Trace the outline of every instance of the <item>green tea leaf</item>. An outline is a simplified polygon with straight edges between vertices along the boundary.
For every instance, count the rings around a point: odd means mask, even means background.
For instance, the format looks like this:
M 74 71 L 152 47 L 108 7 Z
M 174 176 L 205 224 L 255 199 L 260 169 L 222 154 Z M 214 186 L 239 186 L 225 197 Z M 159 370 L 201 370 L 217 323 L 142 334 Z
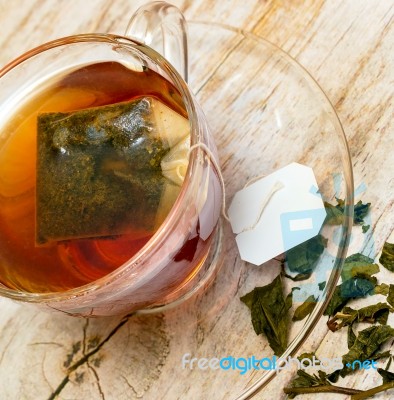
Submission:
M 333 205 L 327 202 L 323 202 L 326 210 L 327 217 L 326 215 L 325 223 L 331 225 L 339 225 L 343 223 L 344 219 L 343 211 L 336 206 Z
M 358 298 L 363 298 L 369 295 L 374 294 L 374 289 L 377 283 L 377 279 L 374 277 L 355 277 L 346 281 L 339 285 L 335 288 L 334 293 L 323 315 L 333 315 L 344 307 L 350 300 Z
M 257 335 L 262 334 L 266 336 L 271 347 L 276 355 L 279 356 L 286 350 L 288 338 L 288 313 L 289 301 L 286 303 L 283 293 L 281 276 L 280 274 L 269 284 L 262 287 L 257 287 L 251 292 L 240 298 L 248 307 L 251 311 L 251 315 L 253 327 Z
M 306 387 L 315 386 L 319 383 L 318 382 L 315 376 L 309 374 L 302 370 L 298 370 L 297 373 L 298 377 L 294 379 L 292 383 L 292 387 Z
M 342 361 L 345 365 L 343 369 L 337 370 L 327 376 L 330 382 L 336 383 L 341 376 L 343 378 L 353 373 L 358 370 L 361 364 L 366 361 L 378 361 L 379 359 L 383 359 L 391 356 L 390 351 L 386 351 L 381 353 L 378 353 L 372 356 L 362 360 L 360 359 L 356 361 L 344 363 L 344 361 Z
M 254 290 L 241 297 L 240 300 L 251 310 L 252 310 L 254 298 Z M 256 287 L 255 289 L 257 289 Z
M 392 272 L 394 272 L 394 243 L 392 244 L 386 242 L 384 245 L 381 256 L 380 255 L 379 261 L 385 268 Z
M 348 328 L 347 341 L 348 349 L 349 349 L 354 345 L 356 338 L 356 334 L 355 336 L 354 332 L 352 328 L 352 325 L 349 325 Z
M 346 258 L 341 275 L 343 281 L 357 276 L 359 277 L 366 276 L 370 276 L 375 274 L 379 272 L 379 266 L 373 262 L 374 260 L 360 253 L 356 253 Z
M 295 311 L 293 316 L 292 321 L 298 321 L 302 320 L 312 312 L 315 307 L 317 303 L 317 302 L 316 298 L 312 295 L 311 294 L 304 302 L 304 303 L 299 306 Z
M 349 363 L 352 364 L 355 360 L 359 360 L 361 362 L 371 358 L 375 354 L 377 353 L 381 346 L 383 344 L 389 339 L 394 337 L 394 329 L 387 325 L 380 325 L 376 326 L 373 326 L 360 331 L 353 345 L 349 350 L 347 354 L 343 355 L 342 360 L 343 364 L 345 365 Z
M 389 357 L 391 357 L 391 355 L 390 351 L 385 351 L 383 352 L 374 354 L 370 359 L 371 360 L 375 360 L 375 361 Z
M 371 225 L 363 225 L 362 227 L 362 231 L 364 234 L 369 230 L 370 226 Z
M 390 305 L 394 307 L 394 285 L 392 284 L 390 284 L 389 287 L 389 291 L 387 297 L 387 301 Z
M 312 361 L 314 356 L 316 360 L 318 359 L 315 354 L 314 352 L 306 352 L 304 353 L 303 353 L 299 356 L 296 358 L 300 361 L 302 361 L 304 359 L 308 359 Z
M 320 282 L 318 285 L 319 290 L 322 291 L 323 291 L 326 285 L 326 281 L 322 281 L 324 282 Z
M 364 219 L 368 213 L 370 208 L 371 203 L 369 203 L 363 204 L 361 200 L 355 204 L 354 209 L 354 220 L 355 224 L 360 225 L 364 224 Z
M 345 201 L 337 198 L 337 205 L 333 205 L 329 203 L 325 202 L 324 204 L 326 209 L 327 215 L 325 223 L 332 225 L 338 225 L 342 224 L 344 219 Z M 364 219 L 368 213 L 371 203 L 364 204 L 360 199 L 354 206 L 354 221 L 355 225 L 364 225 Z
M 318 370 L 318 375 L 314 374 L 313 375 L 309 374 L 302 370 L 297 370 L 297 377 L 292 381 L 291 386 L 293 388 L 314 387 L 332 385 L 327 378 L 327 374 L 323 371 Z M 297 395 L 293 393 L 288 395 L 289 398 L 292 399 Z
M 342 296 L 349 299 L 352 298 L 362 298 L 368 295 L 373 294 L 374 288 L 377 283 L 377 279 L 374 277 L 364 276 L 366 277 L 360 277 L 356 276 L 356 277 L 350 279 L 343 282 L 341 286 L 342 286 Z
M 368 213 L 371 203 L 366 203 L 364 204 L 360 199 L 354 206 L 354 223 L 357 225 L 361 225 L 364 223 L 364 219 Z M 337 200 L 338 203 L 336 207 L 343 212 L 344 212 L 345 204 L 344 200 L 338 199 Z
M 349 307 L 344 307 L 341 313 L 337 313 L 338 318 L 341 318 L 343 322 L 342 326 L 346 326 L 354 323 L 355 322 L 366 322 L 373 323 L 377 322 L 383 325 L 387 325 L 388 313 L 394 311 L 388 304 L 379 302 L 379 303 L 364 307 L 360 309 L 356 310 Z
M 333 315 L 343 307 L 350 299 L 342 296 L 342 285 L 337 285 L 335 289 L 331 299 L 329 303 L 324 311 L 323 315 L 327 315 L 329 316 Z
M 356 310 L 349 307 L 344 307 L 342 311 L 336 313 L 334 317 L 330 319 L 327 323 L 328 326 L 331 331 L 335 331 L 340 329 L 345 326 L 351 325 L 356 322 L 366 322 L 373 323 L 377 322 L 383 325 L 385 325 L 387 322 L 389 312 L 393 312 L 394 311 L 388 304 L 384 303 L 378 303 L 368 306 L 364 307 L 360 309 Z
M 381 283 L 381 284 L 375 286 L 375 289 L 374 289 L 374 294 L 381 294 L 381 295 L 387 296 L 389 294 L 389 288 L 390 288 L 390 286 L 384 283 Z M 391 304 L 392 306 L 394 306 L 394 304 L 392 304 L 387 300 L 389 302 L 389 304 Z M 393 291 L 393 296 L 394 296 L 394 291 Z M 393 297 L 393 301 L 394 301 L 394 297 Z
M 298 274 L 294 276 L 289 275 L 285 273 L 284 272 L 283 276 L 295 282 L 306 280 L 310 278 L 311 277 L 311 273 L 305 274 Z
M 293 301 L 293 292 L 296 290 L 300 290 L 300 288 L 298 287 L 293 287 L 291 290 L 291 291 L 287 296 L 285 300 L 286 307 L 287 311 L 292 307 Z
M 310 274 L 314 269 L 315 265 L 327 244 L 327 240 L 320 234 L 287 251 L 286 254 L 287 265 L 290 271 L 295 273 L 302 274 Z
M 373 260 L 368 257 L 358 253 L 346 258 L 342 273 L 342 283 L 336 287 L 333 295 L 329 304 L 324 312 L 324 315 L 333 315 L 340 310 L 352 299 L 366 297 L 367 295 L 374 294 L 374 289 L 377 285 L 377 278 L 370 276 L 380 271 L 378 265 L 373 263 Z
M 384 384 L 390 382 L 394 381 L 394 373 L 381 368 L 378 368 L 377 371 L 382 377 L 383 378 L 383 382 Z
M 385 367 L 385 370 L 389 370 L 390 366 L 391 366 L 392 358 L 391 356 L 390 356 L 388 361 Z
M 391 356 L 390 351 L 386 351 L 381 353 L 378 352 L 381 346 L 389 339 L 394 336 L 394 329 L 387 325 L 381 325 L 375 326 L 360 331 L 353 344 L 349 349 L 349 352 L 342 356 L 342 362 L 345 367 L 331 373 L 327 376 L 328 380 L 335 383 L 340 377 L 344 377 L 356 371 L 359 367 L 359 362 L 370 361 L 376 361 L 380 359 L 386 358 Z M 355 364 L 352 363 L 357 360 Z
M 345 368 L 344 369 L 340 369 L 336 370 L 331 373 L 327 375 L 327 379 L 331 382 L 336 383 L 338 380 L 340 376 L 340 374 Z

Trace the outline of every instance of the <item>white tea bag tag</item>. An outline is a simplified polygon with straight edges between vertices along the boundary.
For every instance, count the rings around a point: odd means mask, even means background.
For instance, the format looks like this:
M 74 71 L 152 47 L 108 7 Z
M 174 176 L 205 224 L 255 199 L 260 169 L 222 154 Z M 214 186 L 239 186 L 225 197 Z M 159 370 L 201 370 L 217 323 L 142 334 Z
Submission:
M 237 235 L 236 240 L 240 255 L 243 260 L 254 264 L 259 265 L 310 239 L 318 234 L 326 217 L 326 213 L 323 201 L 318 189 L 316 180 L 312 168 L 296 163 L 292 163 L 287 166 L 255 182 L 236 193 L 228 210 L 229 217 L 233 232 Z

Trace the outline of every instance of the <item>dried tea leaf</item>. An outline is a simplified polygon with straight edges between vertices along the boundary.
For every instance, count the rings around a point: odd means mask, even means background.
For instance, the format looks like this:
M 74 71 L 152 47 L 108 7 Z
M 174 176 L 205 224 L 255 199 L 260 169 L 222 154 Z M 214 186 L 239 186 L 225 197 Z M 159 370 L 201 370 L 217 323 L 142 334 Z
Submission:
M 391 365 L 392 359 L 394 357 L 390 356 L 387 363 L 385 367 L 385 370 L 389 370 L 389 369 Z
M 389 292 L 390 286 L 384 283 L 382 283 L 378 285 L 377 284 L 374 290 L 375 295 L 376 294 L 380 294 L 386 296 L 390 293 Z M 393 302 L 394 300 L 394 290 L 393 292 Z M 393 307 L 394 305 L 394 304 L 392 304 L 387 300 Z
M 356 340 L 356 336 L 353 330 L 352 325 L 350 325 L 348 326 L 347 339 L 347 344 L 349 350 L 354 344 Z
M 280 274 L 269 284 L 262 287 L 257 287 L 251 292 L 242 297 L 240 300 L 250 308 L 253 327 L 257 335 L 262 334 L 266 336 L 271 347 L 276 355 L 279 356 L 286 350 L 288 337 L 288 312 L 289 302 L 286 303 L 283 293 L 281 276 Z
M 293 294 L 295 290 L 300 290 L 300 288 L 298 287 L 293 287 L 291 290 L 291 291 L 286 297 L 285 301 L 287 310 L 290 310 L 291 306 L 292 308 L 293 300 Z
M 285 273 L 284 272 L 283 276 L 295 282 L 297 282 L 309 279 L 311 277 L 311 273 L 307 274 L 298 274 L 294 276 L 289 275 Z
M 388 383 L 394 381 L 394 373 L 384 369 L 380 368 L 378 368 L 377 371 L 382 377 L 383 379 L 383 384 Z
M 310 387 L 327 386 L 332 384 L 329 382 L 327 374 L 323 371 L 319 370 L 317 374 L 311 375 L 300 369 L 297 372 L 297 377 L 293 380 L 291 384 L 291 388 L 303 388 Z M 297 394 L 291 392 L 287 397 L 291 399 L 295 398 Z
M 390 284 L 389 287 L 389 291 L 387 297 L 387 301 L 390 305 L 394 307 L 394 285 L 392 284 Z
M 386 242 L 384 245 L 381 256 L 380 255 L 379 261 L 385 268 L 392 272 L 394 272 L 394 242 L 393 244 Z
M 373 323 L 377 322 L 383 325 L 387 324 L 388 314 L 394 311 L 388 304 L 379 302 L 379 303 L 364 307 L 360 309 L 356 310 L 349 307 L 344 307 L 341 313 L 337 313 L 338 318 L 342 318 L 342 326 L 346 326 L 354 323 L 355 322 L 366 322 Z
M 327 315 L 329 316 L 333 315 L 345 305 L 350 299 L 342 297 L 342 285 L 337 285 L 329 303 L 324 311 L 323 315 Z
M 333 315 L 344 307 L 350 300 L 358 298 L 363 298 L 369 295 L 374 294 L 374 289 L 377 283 L 377 279 L 374 277 L 367 277 L 355 277 L 348 280 L 339 285 L 335 288 L 334 293 L 325 311 L 324 310 L 324 315 Z
M 312 295 L 311 294 L 304 302 L 304 303 L 299 306 L 295 311 L 293 316 L 292 321 L 298 321 L 302 320 L 312 312 L 315 307 L 317 303 L 317 299 Z
M 343 211 L 336 206 L 333 205 L 327 202 L 324 202 L 324 204 L 327 216 L 326 215 L 325 223 L 331 225 L 339 225 L 343 223 L 344 219 Z
M 368 213 L 370 208 L 371 203 L 366 203 L 364 204 L 360 199 L 354 206 L 354 223 L 357 225 L 363 225 L 364 223 L 364 219 Z M 344 214 L 345 204 L 344 200 L 338 198 L 336 199 L 338 203 L 336 207 L 337 208 Z
M 373 275 L 379 272 L 379 266 L 372 261 L 374 260 L 360 253 L 356 253 L 346 258 L 341 275 L 343 281 L 347 280 L 354 277 L 369 276 Z
M 344 367 L 343 369 L 339 369 L 334 371 L 331 373 L 327 375 L 327 379 L 331 382 L 336 383 L 338 380 L 340 376 L 340 373 L 346 369 Z
M 337 205 L 333 205 L 327 202 L 324 203 L 326 210 L 327 216 L 325 222 L 330 225 L 339 225 L 343 223 L 344 219 L 345 201 L 337 198 Z M 368 213 L 370 208 L 371 203 L 363 203 L 360 199 L 354 206 L 354 223 L 357 225 L 364 225 L 364 219 Z M 363 229 L 364 232 L 364 226 Z
M 394 337 L 394 329 L 387 325 L 380 325 L 376 326 L 373 326 L 360 331 L 353 345 L 349 350 L 350 351 L 341 358 L 344 365 L 351 364 L 356 360 L 362 362 L 369 359 L 375 355 L 383 344 L 390 338 Z M 340 376 L 344 377 L 349 372 L 341 372 Z
M 352 298 L 352 299 L 365 297 L 368 295 L 374 295 L 374 289 L 377 284 L 377 277 L 368 277 L 370 276 L 360 277 L 357 276 L 353 278 L 346 281 L 342 283 L 342 295 L 347 298 Z
M 370 226 L 371 225 L 363 225 L 362 227 L 362 231 L 364 234 L 369 230 Z
M 344 281 L 352 277 L 370 276 L 375 274 L 379 272 L 380 270 L 378 265 L 374 263 L 372 259 L 360 253 L 356 253 L 346 258 L 341 276 Z
M 342 296 L 349 299 L 362 298 L 367 296 L 373 294 L 377 281 L 376 277 L 366 276 L 355 276 L 355 277 L 345 281 L 342 284 Z
M 392 356 L 389 350 L 383 352 L 374 354 L 370 359 L 371 360 L 378 361 L 376 360 L 384 359 Z
M 162 176 L 161 161 L 168 151 L 168 143 L 177 140 L 189 132 L 183 130 L 188 124 L 187 120 L 171 110 L 163 117 L 163 105 L 155 99 L 144 97 L 132 101 L 65 113 L 51 113 L 41 114 L 38 118 L 37 147 L 36 241 L 39 245 L 52 240 L 109 236 L 132 232 L 141 232 L 145 235 L 154 229 L 156 222 L 156 215 L 165 185 L 168 181 Z M 172 122 L 172 131 L 168 133 L 168 117 Z
M 366 203 L 364 204 L 360 199 L 354 206 L 354 220 L 355 224 L 359 225 L 363 225 L 364 223 L 364 219 L 367 215 L 369 211 L 371 203 Z
M 249 308 L 250 312 L 251 311 L 253 306 L 254 300 L 254 290 L 258 288 L 256 286 L 256 288 L 239 299 Z
M 318 359 L 315 354 L 314 352 L 305 352 L 307 353 L 303 353 L 299 356 L 297 358 L 300 362 L 304 359 L 308 359 L 312 361 L 313 361 L 313 358 Z
M 381 353 L 378 352 L 380 346 L 384 344 L 388 339 L 394 335 L 394 329 L 389 326 L 386 325 L 382 326 L 373 326 L 364 330 L 359 332 L 359 334 L 354 341 L 353 345 L 349 348 L 349 352 L 342 357 L 343 368 L 330 373 L 327 377 L 330 381 L 335 383 L 340 377 L 344 377 L 352 373 L 357 370 L 359 366 L 359 362 L 362 363 L 365 361 L 375 361 L 389 357 L 391 357 L 390 351 L 386 351 Z M 355 364 L 352 363 L 357 360 Z
M 380 271 L 377 264 L 373 264 L 373 260 L 361 254 L 357 253 L 348 257 L 345 261 L 342 273 L 342 283 L 336 287 L 330 302 L 324 312 L 324 315 L 333 315 L 344 307 L 350 299 L 361 298 L 374 293 L 374 290 L 377 285 L 377 278 L 370 276 Z
M 385 303 L 379 303 L 364 307 L 360 309 L 356 310 L 349 307 L 344 307 L 342 311 L 335 314 L 327 323 L 329 329 L 333 332 L 340 329 L 345 326 L 351 325 L 356 322 L 364 322 L 373 323 L 377 322 L 383 325 L 387 324 L 387 321 L 389 313 L 394 311 L 392 307 Z
M 302 274 L 309 274 L 313 272 L 315 265 L 327 244 L 327 240 L 320 234 L 287 251 L 286 254 L 287 265 L 290 271 L 295 273 Z

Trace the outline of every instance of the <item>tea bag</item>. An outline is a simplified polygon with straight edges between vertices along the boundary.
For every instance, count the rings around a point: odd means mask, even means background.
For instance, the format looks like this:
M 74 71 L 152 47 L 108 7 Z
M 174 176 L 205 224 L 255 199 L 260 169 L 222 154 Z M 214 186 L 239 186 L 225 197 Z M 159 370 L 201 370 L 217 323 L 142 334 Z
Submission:
M 112 236 L 130 232 L 137 238 L 152 233 L 157 226 L 165 217 L 174 202 L 182 181 L 177 175 L 177 182 L 171 181 L 171 175 L 162 174 L 162 161 L 177 148 L 178 143 L 189 142 L 190 125 L 187 120 L 153 97 L 143 97 L 132 101 L 86 109 L 67 113 L 45 113 L 38 116 L 37 141 L 36 220 L 36 244 L 43 244 L 49 241 Z
M 188 158 L 190 146 L 190 140 L 189 136 L 187 136 L 173 147 L 163 158 L 161 162 L 161 166 L 163 175 L 172 182 L 176 185 L 180 186 L 183 182 L 186 172 L 188 165 Z

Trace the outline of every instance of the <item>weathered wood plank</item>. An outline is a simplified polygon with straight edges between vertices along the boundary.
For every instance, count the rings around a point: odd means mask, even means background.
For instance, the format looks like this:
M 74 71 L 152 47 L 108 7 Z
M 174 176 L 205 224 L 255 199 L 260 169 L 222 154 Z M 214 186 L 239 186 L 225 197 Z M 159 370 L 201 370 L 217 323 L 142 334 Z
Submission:
M 234 357 L 248 356 L 254 351 L 264 357 L 272 354 L 265 340 L 255 335 L 251 328 L 248 313 L 237 297 L 257 285 L 266 283 L 276 270 L 273 266 L 268 276 L 262 276 L 260 269 L 247 267 L 238 259 L 231 234 L 226 230 L 227 262 L 219 277 L 220 282 L 206 294 L 164 314 L 88 321 L 43 313 L 4 299 L 0 299 L 0 388 L 4 399 L 46 399 L 58 393 L 60 399 L 181 399 L 234 398 L 257 374 L 239 375 L 239 371 L 206 371 L 182 369 L 182 355 L 188 353 L 197 357 L 225 357 L 230 347 Z M 357 198 L 372 202 L 371 228 L 366 236 L 357 230 L 350 252 L 362 251 L 372 257 L 377 256 L 385 240 L 394 241 L 393 170 L 394 60 L 392 54 L 394 39 L 394 5 L 392 1 L 370 0 L 296 1 L 290 0 L 250 1 L 232 0 L 221 2 L 202 0 L 178 0 L 173 2 L 183 10 L 189 20 L 210 20 L 250 30 L 282 47 L 306 67 L 322 86 L 338 112 L 348 138 L 354 166 L 356 187 L 364 183 L 366 190 L 359 193 Z M 43 0 L 38 2 L 29 0 L 0 1 L 0 17 L 2 32 L 0 39 L 0 66 L 5 64 L 23 52 L 46 41 L 66 35 L 96 31 L 122 34 L 132 12 L 146 1 L 102 0 Z M 211 110 L 220 97 L 211 96 L 212 90 L 220 84 L 217 66 L 231 60 L 238 43 L 232 36 L 223 34 L 213 43 L 200 42 L 195 52 L 219 48 L 207 64 L 198 65 L 198 53 L 194 55 L 192 85 L 201 101 Z M 318 356 L 337 357 L 345 351 L 343 334 L 328 334 L 324 317 L 303 347 L 304 351 L 318 348 Z M 231 129 L 231 123 L 224 123 L 218 118 L 212 120 L 220 142 L 219 151 L 226 178 L 236 173 L 237 163 L 228 161 L 230 156 L 243 157 L 236 149 L 240 141 L 230 142 L 237 132 L 226 137 L 222 129 Z M 284 398 L 282 389 L 291 377 L 291 373 L 281 373 L 255 398 L 268 399 Z M 365 375 L 349 377 L 349 385 L 366 388 L 378 382 Z M 228 106 L 229 116 L 241 111 L 244 105 L 235 92 Z M 235 181 L 229 185 L 230 198 L 236 187 Z M 330 395 L 320 395 L 319 399 L 343 398 Z

